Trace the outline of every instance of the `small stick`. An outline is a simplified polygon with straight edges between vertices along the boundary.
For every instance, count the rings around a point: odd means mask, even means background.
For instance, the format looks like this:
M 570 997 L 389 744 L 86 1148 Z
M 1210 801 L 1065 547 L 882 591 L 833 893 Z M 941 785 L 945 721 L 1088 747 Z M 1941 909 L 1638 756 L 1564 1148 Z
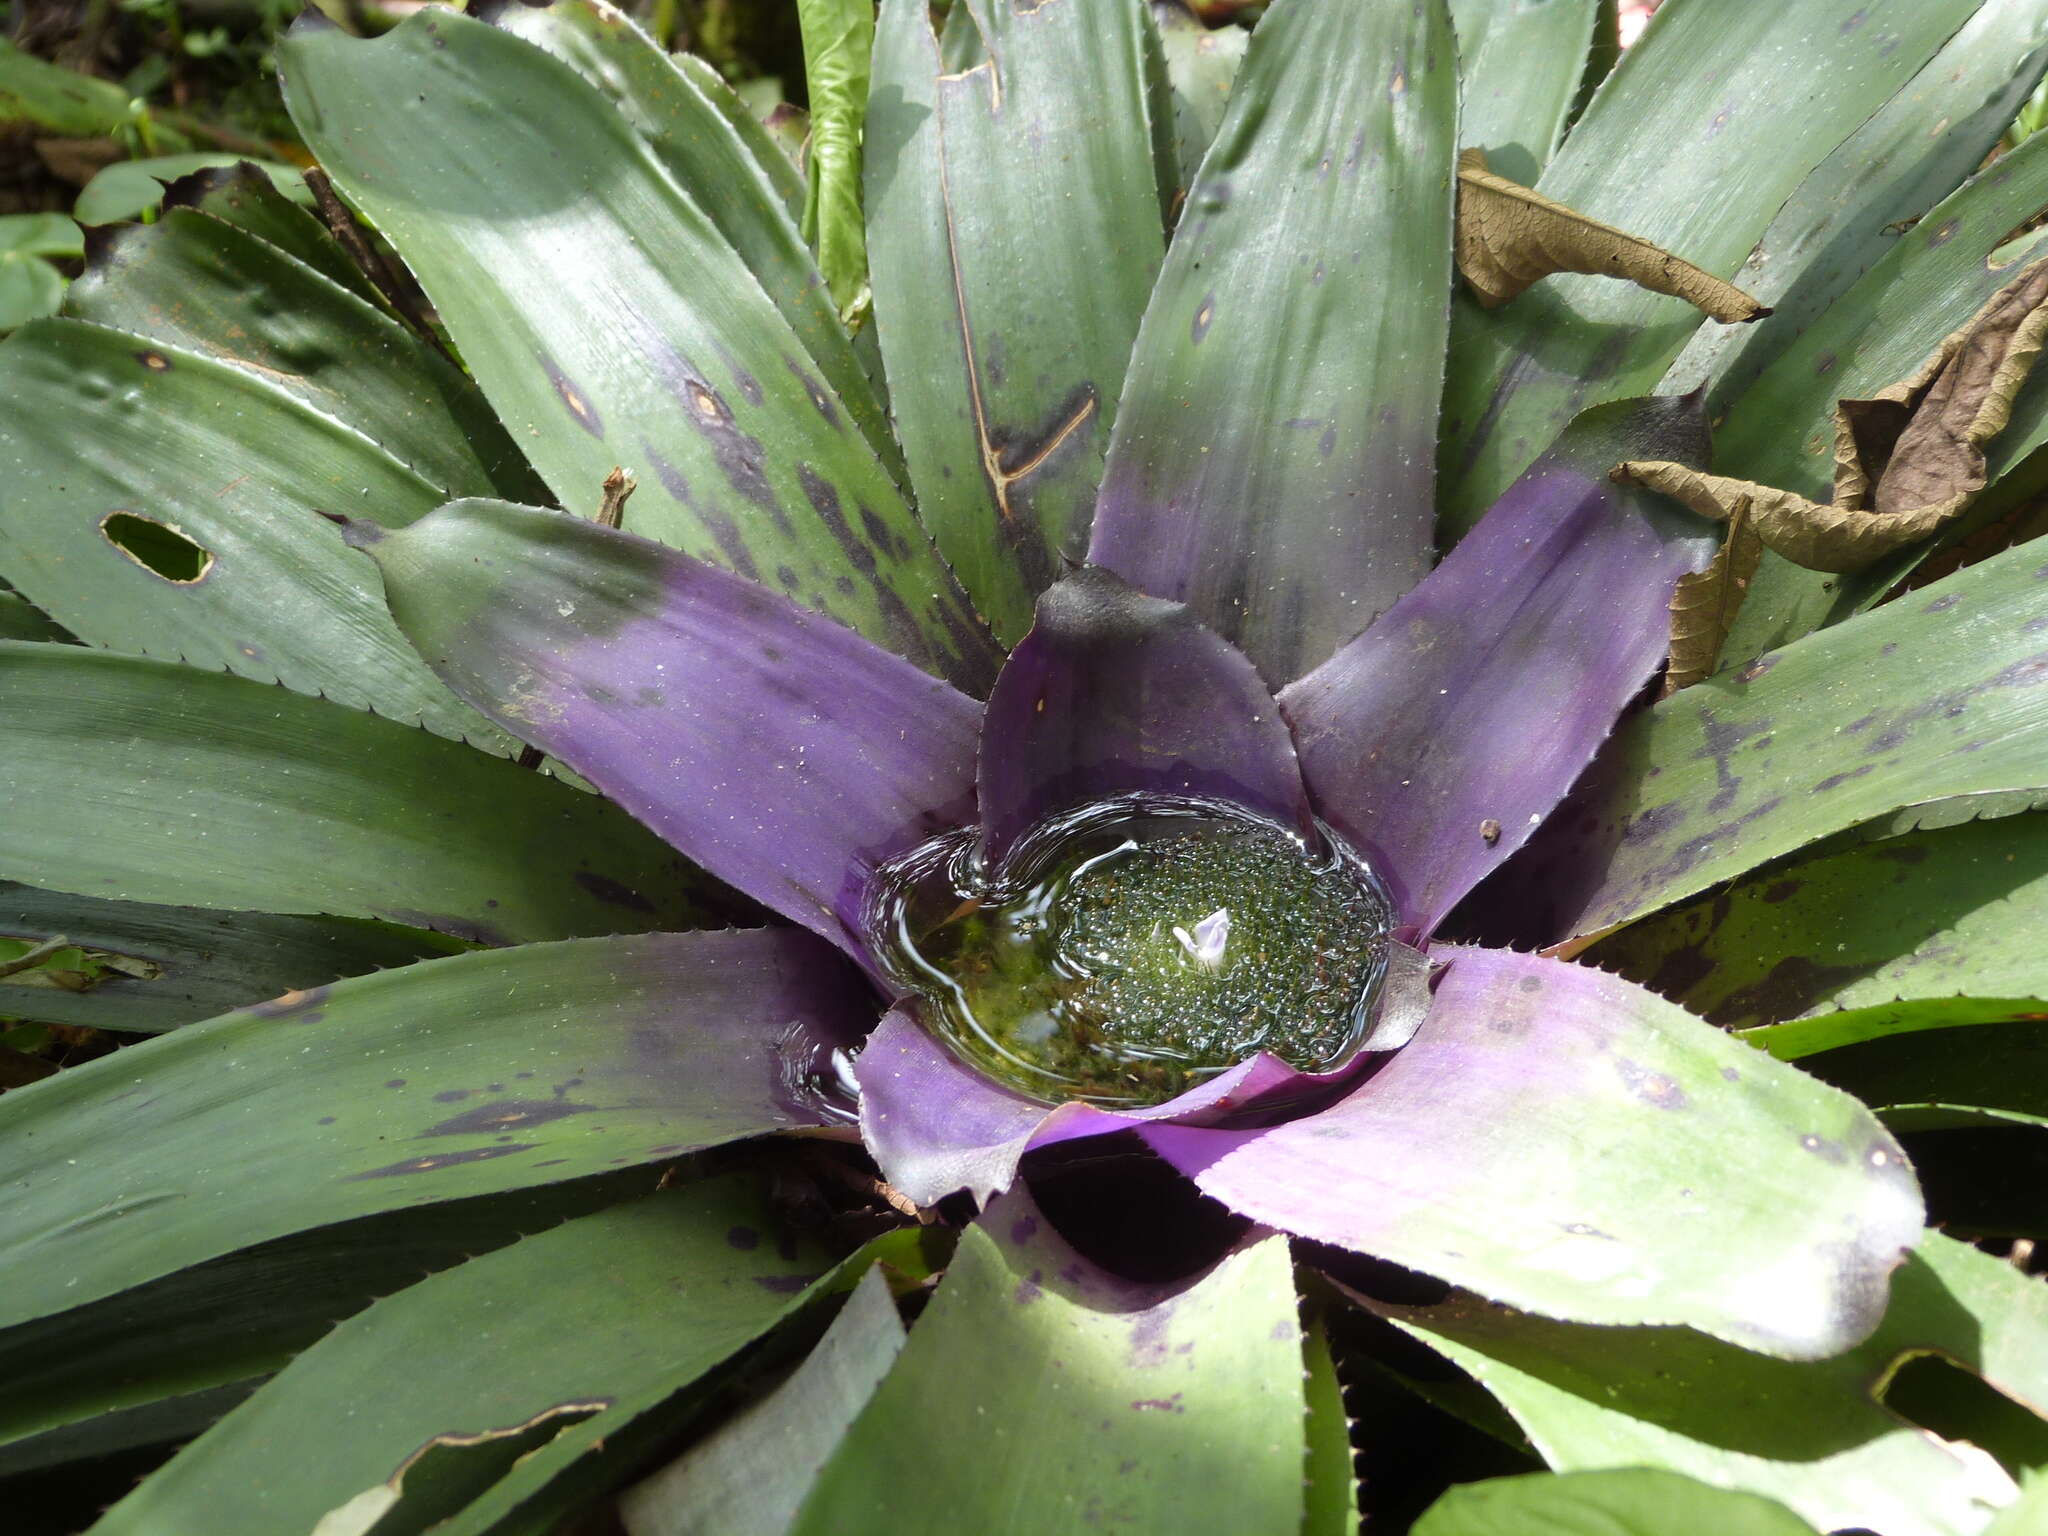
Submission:
M 0 962 L 0 979 L 32 969 L 53 955 L 71 946 L 66 936 L 58 935 L 47 939 L 13 960 Z
M 404 322 L 453 365 L 456 361 L 428 320 L 410 285 L 399 277 L 376 249 L 369 243 L 351 211 L 340 201 L 325 170 L 317 166 L 307 168 L 302 175 L 329 230 Z

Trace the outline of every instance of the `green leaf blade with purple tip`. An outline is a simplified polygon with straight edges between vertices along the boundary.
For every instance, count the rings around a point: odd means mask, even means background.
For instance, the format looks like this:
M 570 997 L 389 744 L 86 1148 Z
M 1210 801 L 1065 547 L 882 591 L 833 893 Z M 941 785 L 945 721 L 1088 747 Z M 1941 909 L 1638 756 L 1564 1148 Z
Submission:
M 1648 992 L 1593 969 L 1506 951 L 1455 949 L 1427 1019 L 1416 1039 L 1335 1106 L 1265 1131 L 1149 1126 L 1140 1134 L 1208 1194 L 1256 1221 L 1436 1275 L 1508 1304 L 1589 1323 L 1680 1323 L 1790 1359 L 1836 1354 L 1866 1336 L 1884 1313 L 1889 1273 L 1921 1232 L 1922 1198 L 1896 1141 L 1854 1100 L 1754 1052 Z
M 688 856 L 761 903 L 851 949 L 865 872 L 934 833 L 971 821 L 977 704 L 902 658 L 756 584 L 631 535 L 557 513 L 484 501 L 451 502 L 412 530 L 353 532 L 379 564 L 397 623 L 455 692 L 513 732 L 568 764 Z
M 855 974 L 813 937 L 786 929 L 591 939 L 460 956 L 335 983 L 192 1026 L 13 1093 L 0 1102 L 0 1130 L 18 1150 L 0 1214 L 0 1326 L 49 1316 L 260 1244 L 415 1205 L 561 1183 L 753 1136 L 843 1121 L 823 1095 L 832 1051 L 852 1048 L 872 1016 Z
M 1586 413 L 1521 477 L 1470 536 L 1366 633 L 1281 694 L 1317 810 L 1372 859 L 1392 889 L 1401 921 L 1425 937 L 1466 892 L 1524 842 L 1570 787 L 1666 654 L 1672 587 L 1710 558 L 1716 539 L 1705 523 L 1607 479 L 1612 465 L 1647 451 L 1697 465 L 1705 462 L 1707 431 L 1695 401 L 1653 399 L 1617 403 Z
M 1271 687 L 1289 682 L 1353 637 L 1424 574 L 1432 541 L 1433 443 L 1448 321 L 1457 58 L 1442 3 L 1353 7 L 1282 0 L 1261 21 L 1233 87 L 1228 112 L 1189 195 L 1141 328 L 1105 469 L 1089 557 L 1152 595 L 1187 602 L 1201 620 L 1248 652 Z

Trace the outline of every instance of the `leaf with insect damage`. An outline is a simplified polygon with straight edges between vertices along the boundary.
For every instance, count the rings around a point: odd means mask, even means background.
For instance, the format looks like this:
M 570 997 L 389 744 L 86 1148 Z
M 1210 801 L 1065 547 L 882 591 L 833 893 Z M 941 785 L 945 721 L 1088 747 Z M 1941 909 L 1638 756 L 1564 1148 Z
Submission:
M 1543 277 L 1562 272 L 1620 277 L 1650 291 L 1681 298 L 1725 325 L 1760 319 L 1771 311 L 1741 290 L 1648 241 L 1592 219 L 1490 171 L 1483 150 L 1465 148 L 1459 155 L 1455 252 L 1458 269 L 1485 309 L 1504 305 Z
M 1822 571 L 1851 571 L 1933 533 L 1961 514 L 1983 489 L 1988 478 L 1985 449 L 2007 426 L 2016 397 L 2048 335 L 2048 259 L 2030 265 L 1946 339 L 1912 376 L 1867 399 L 1841 399 L 1836 404 L 1834 497 L 1821 504 L 1791 492 L 1660 462 L 1626 461 L 1613 472 L 1618 481 L 1658 490 L 1708 518 L 1729 519 L 1738 505 L 1747 505 L 1751 525 L 1765 546 L 1798 565 Z
M 1727 536 L 1706 570 L 1679 578 L 1672 597 L 1669 660 L 1663 685 L 1663 697 L 1710 677 L 1762 556 L 1763 545 L 1750 522 L 1749 504 L 1742 500 L 1730 510 Z

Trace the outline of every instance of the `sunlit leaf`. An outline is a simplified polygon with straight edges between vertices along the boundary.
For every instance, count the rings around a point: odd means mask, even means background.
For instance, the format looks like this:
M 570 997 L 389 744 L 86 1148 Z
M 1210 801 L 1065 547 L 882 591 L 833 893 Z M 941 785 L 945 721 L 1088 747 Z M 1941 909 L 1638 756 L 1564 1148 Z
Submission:
M 807 159 L 808 191 L 803 217 L 803 233 L 816 251 L 820 269 L 844 320 L 856 324 L 866 307 L 867 258 L 861 195 L 862 135 L 875 33 L 873 0 L 796 0 L 803 38 L 810 111 L 810 139 Z
M 1484 151 L 1488 164 L 1515 182 L 1532 183 L 1559 144 L 1587 69 L 1601 7 L 1599 0 L 1452 0 L 1451 12 L 1460 54 L 1461 98 L 1460 133 L 1463 141 Z
M 195 152 L 118 162 L 98 172 L 81 192 L 72 211 L 81 224 L 104 225 L 137 217 L 163 203 L 167 184 L 200 170 L 225 168 L 244 163 L 255 164 L 268 174 L 280 191 L 296 200 L 310 201 L 301 173 L 295 167 L 275 161 L 251 161 L 247 156 L 223 152 Z
M 1721 1488 L 1670 1472 L 1640 1467 L 1623 1470 L 1541 1474 L 1491 1480 L 1456 1486 L 1436 1502 L 1413 1527 L 1413 1536 L 1502 1536 L 1509 1532 L 1540 1532 L 1544 1536 L 1814 1536 L 1813 1528 L 1775 1500 Z

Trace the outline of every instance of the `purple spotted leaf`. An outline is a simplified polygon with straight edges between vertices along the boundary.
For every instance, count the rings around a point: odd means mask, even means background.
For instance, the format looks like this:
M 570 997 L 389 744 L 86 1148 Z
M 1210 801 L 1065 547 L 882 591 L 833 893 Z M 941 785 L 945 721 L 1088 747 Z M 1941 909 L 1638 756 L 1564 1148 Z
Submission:
M 935 831 L 971 820 L 977 704 L 894 654 L 756 584 L 634 536 L 561 514 L 474 499 L 450 504 L 410 527 L 387 535 L 356 524 L 350 534 L 378 561 L 398 625 L 455 692 L 514 733 L 567 763 L 706 869 L 775 910 L 848 948 L 866 871 Z
M 1376 863 L 1410 932 L 1425 938 L 1466 891 L 1522 844 L 1566 792 L 1664 656 L 1672 592 L 1678 578 L 1705 565 L 1716 542 L 1708 525 L 1609 481 L 1608 469 L 1646 443 L 1677 461 L 1705 462 L 1706 428 L 1695 400 L 1649 399 L 1599 407 L 1578 419 L 1427 578 L 1357 640 L 1281 694 L 1317 810 Z
M 1202 625 L 1185 605 L 1144 596 L 1109 571 L 1090 567 L 1067 578 L 1040 597 L 1036 622 L 1000 675 L 983 720 L 978 782 L 987 858 L 998 862 L 1015 839 L 1044 817 L 1094 801 L 1133 792 L 1190 795 L 1232 801 L 1298 831 L 1308 829 L 1307 805 L 1292 741 L 1273 699 L 1243 654 Z
M 1295 1234 L 1393 1260 L 1527 1310 L 1583 1322 L 1683 1324 L 1770 1353 L 1801 1359 L 1835 1354 L 1868 1334 L 1885 1311 L 1888 1275 L 1921 1231 L 1921 1196 L 1899 1146 L 1860 1103 L 1746 1047 L 1639 987 L 1584 966 L 1504 951 L 1452 948 L 1427 1021 L 1413 1041 L 1332 1108 L 1268 1129 L 1145 1127 L 1143 1138 L 1212 1196 L 1250 1218 Z

